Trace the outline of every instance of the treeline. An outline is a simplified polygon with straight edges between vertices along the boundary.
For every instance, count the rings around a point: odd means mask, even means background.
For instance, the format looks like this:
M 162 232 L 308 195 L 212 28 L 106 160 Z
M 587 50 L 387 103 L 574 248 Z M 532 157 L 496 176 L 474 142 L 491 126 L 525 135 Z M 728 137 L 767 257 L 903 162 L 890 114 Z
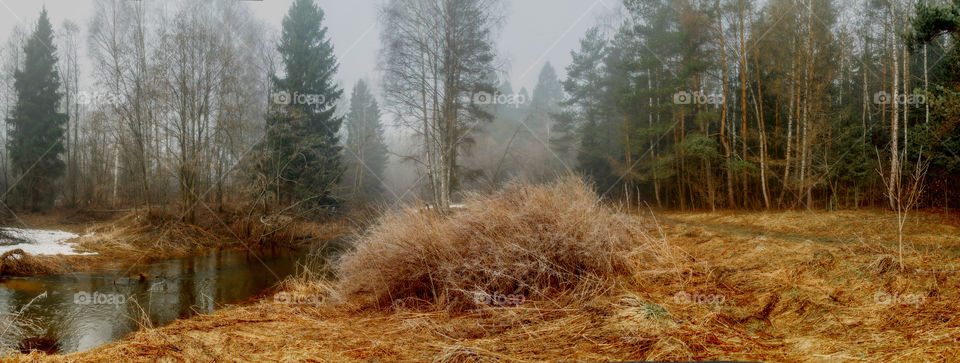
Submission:
M 108 209 L 178 205 L 185 220 L 193 220 L 197 210 L 221 208 L 230 203 L 261 207 L 266 212 L 286 211 L 321 212 L 337 208 L 348 195 L 378 193 L 377 186 L 365 180 L 381 173 L 386 156 L 379 113 L 370 90 L 359 84 L 352 97 L 359 103 L 344 119 L 342 90 L 334 83 L 338 65 L 323 21 L 325 13 L 310 0 L 296 0 L 283 21 L 281 35 L 259 22 L 243 3 L 229 0 L 163 2 L 107 0 L 97 2 L 86 35 L 71 20 L 55 28 L 44 9 L 32 30 L 18 24 L 2 49 L 2 110 L 6 121 L 1 188 L 6 191 L 2 201 L 13 209 L 43 211 L 55 206 Z M 81 86 L 81 74 L 92 74 L 95 85 Z M 84 39 L 90 62 L 82 62 L 79 50 Z M 350 169 L 352 188 L 345 188 L 344 174 Z M 356 169 L 357 159 L 349 155 L 358 155 L 369 166 Z M 341 138 L 347 134 L 350 145 L 344 150 Z M 92 69 L 82 69 L 81 64 L 92 64 Z
M 635 201 L 648 200 L 666 208 L 850 208 L 889 204 L 896 185 L 905 184 L 918 163 L 928 168 L 921 206 L 958 206 L 955 186 L 960 180 L 960 130 L 957 126 L 960 104 L 959 3 L 888 1 L 772 0 L 764 3 L 745 0 L 702 1 L 624 0 L 624 12 L 619 21 L 595 27 L 584 37 L 567 70 L 565 111 L 556 115 L 552 147 L 561 154 L 576 150 L 576 168 L 592 178 L 607 196 Z
M 504 15 L 501 0 L 390 0 L 381 5 L 380 90 L 360 81 L 348 99 L 335 81 L 338 64 L 323 22 L 325 13 L 310 0 L 295 0 L 278 35 L 260 22 L 242 2 L 223 0 L 166 2 L 109 0 L 97 2 L 86 34 L 72 21 L 55 27 L 42 12 L 32 30 L 18 24 L 0 50 L 0 100 L 5 122 L 0 183 L 3 204 L 13 209 L 43 211 L 55 206 L 101 209 L 178 206 L 187 221 L 198 211 L 236 203 L 267 213 L 291 212 L 318 213 L 340 208 L 345 201 L 372 202 L 407 198 L 409 193 L 386 188 L 384 171 L 389 159 L 381 118 L 389 114 L 412 149 L 393 151 L 420 174 L 420 196 L 442 210 L 459 199 L 462 190 L 494 189 L 516 177 L 542 183 L 572 170 L 591 178 L 605 197 L 672 208 L 852 208 L 893 204 L 920 166 L 927 172 L 920 206 L 955 207 L 958 199 L 951 187 L 960 181 L 960 47 L 960 4 L 869 1 L 843 3 L 829 0 L 713 1 L 622 0 L 622 14 L 586 32 L 562 80 L 549 63 L 542 68 L 534 90 L 514 90 L 501 70 L 495 43 Z M 92 75 L 95 85 L 81 86 L 81 74 Z M 80 61 L 83 43 L 91 61 Z

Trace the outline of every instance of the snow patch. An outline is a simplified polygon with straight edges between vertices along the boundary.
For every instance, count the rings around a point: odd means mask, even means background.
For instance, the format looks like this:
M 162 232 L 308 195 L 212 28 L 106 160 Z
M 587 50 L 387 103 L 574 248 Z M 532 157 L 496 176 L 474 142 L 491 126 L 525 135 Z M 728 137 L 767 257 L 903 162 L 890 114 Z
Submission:
M 63 231 L 47 230 L 22 229 L 18 228 L 0 228 L 0 230 L 15 238 L 26 241 L 23 243 L 8 245 L 0 245 L 0 254 L 18 248 L 31 255 L 91 255 L 96 253 L 83 253 L 75 251 L 72 244 L 65 242 L 80 236 L 73 233 Z

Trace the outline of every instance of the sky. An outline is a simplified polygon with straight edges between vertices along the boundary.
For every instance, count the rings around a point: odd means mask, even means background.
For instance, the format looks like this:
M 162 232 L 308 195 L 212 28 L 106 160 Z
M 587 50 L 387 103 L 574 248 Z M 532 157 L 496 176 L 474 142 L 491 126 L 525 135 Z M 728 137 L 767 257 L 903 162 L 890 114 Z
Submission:
M 541 68 L 547 61 L 553 64 L 561 78 L 565 76 L 564 68 L 571 62 L 570 51 L 579 48 L 579 40 L 590 26 L 595 25 L 598 18 L 611 13 L 620 0 L 504 0 L 505 17 L 498 44 L 501 58 L 514 89 L 526 86 L 531 92 Z M 315 0 L 326 13 L 326 24 L 340 64 L 338 80 L 348 94 L 356 80 L 365 79 L 376 85 L 379 77 L 376 67 L 380 33 L 377 12 L 384 0 Z M 0 41 L 5 42 L 15 24 L 25 22 L 32 28 L 42 6 L 46 6 L 52 21 L 58 28 L 66 18 L 78 23 L 85 35 L 93 10 L 94 0 L 0 0 Z M 279 31 L 283 17 L 294 0 L 238 0 L 247 3 L 264 23 Z M 90 80 L 89 62 L 84 62 L 85 79 Z M 86 56 L 85 48 L 80 55 Z

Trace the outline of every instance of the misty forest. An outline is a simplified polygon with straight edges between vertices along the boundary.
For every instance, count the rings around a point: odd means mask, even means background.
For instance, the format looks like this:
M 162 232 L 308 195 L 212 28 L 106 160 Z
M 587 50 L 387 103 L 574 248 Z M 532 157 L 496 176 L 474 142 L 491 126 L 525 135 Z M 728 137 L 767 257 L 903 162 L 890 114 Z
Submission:
M 30 5 L 10 0 L 10 23 L 0 24 L 0 143 L 0 358 L 16 361 L 705 361 L 949 361 L 960 353 L 960 193 L 960 0 L 604 0 L 554 3 L 541 0 L 376 0 L 347 5 L 325 0 L 82 1 Z M 534 7 L 544 17 L 571 11 L 580 19 L 549 32 L 544 43 L 509 32 L 513 23 L 535 33 L 543 20 L 519 16 L 521 5 Z M 375 14 L 375 25 L 355 41 L 334 36 L 339 19 L 360 19 L 360 14 Z M 350 53 L 369 32 L 378 49 L 358 77 Z M 536 62 L 516 70 L 504 43 L 532 49 Z M 276 21 L 266 20 L 267 9 L 278 9 Z M 572 38 L 573 49 L 553 49 Z

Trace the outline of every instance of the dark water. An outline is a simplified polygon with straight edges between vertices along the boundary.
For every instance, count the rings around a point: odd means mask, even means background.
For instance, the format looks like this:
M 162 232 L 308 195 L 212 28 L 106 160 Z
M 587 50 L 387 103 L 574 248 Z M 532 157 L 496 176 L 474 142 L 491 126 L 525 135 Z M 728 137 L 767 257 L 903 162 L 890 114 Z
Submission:
M 23 351 L 36 350 L 65 353 L 87 350 L 120 339 L 144 326 L 160 326 L 179 318 L 212 311 L 225 305 L 242 302 L 262 294 L 275 286 L 277 282 L 297 272 L 298 264 L 302 264 L 307 255 L 307 250 L 276 248 L 251 252 L 244 250 L 224 250 L 196 257 L 160 261 L 128 270 L 90 273 L 81 273 L 35 278 L 11 278 L 0 282 L 0 344 L 5 348 Z

